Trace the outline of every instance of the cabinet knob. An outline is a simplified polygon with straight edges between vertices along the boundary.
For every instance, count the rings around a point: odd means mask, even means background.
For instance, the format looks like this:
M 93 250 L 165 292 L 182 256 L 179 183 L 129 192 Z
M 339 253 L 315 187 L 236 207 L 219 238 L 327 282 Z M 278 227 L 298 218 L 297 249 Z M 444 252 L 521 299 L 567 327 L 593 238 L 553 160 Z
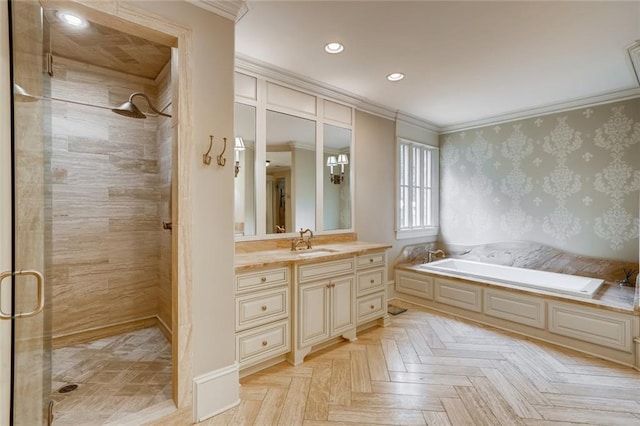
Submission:
M 261 282 L 263 282 L 263 283 L 267 281 L 267 278 L 265 277 L 261 277 Z
M 374 305 L 370 305 L 370 309 L 372 310 L 376 308 L 375 307 Z
M 267 307 L 268 306 L 265 305 L 261 306 L 261 310 L 264 311 L 268 310 L 267 309 Z
M 374 284 L 375 280 L 373 279 L 371 279 L 370 282 L 372 284 Z
M 369 259 L 370 263 L 373 263 L 375 261 L 373 260 L 375 259 L 371 258 Z
M 268 343 L 265 339 L 265 341 L 262 341 L 262 346 L 264 347 L 268 345 Z

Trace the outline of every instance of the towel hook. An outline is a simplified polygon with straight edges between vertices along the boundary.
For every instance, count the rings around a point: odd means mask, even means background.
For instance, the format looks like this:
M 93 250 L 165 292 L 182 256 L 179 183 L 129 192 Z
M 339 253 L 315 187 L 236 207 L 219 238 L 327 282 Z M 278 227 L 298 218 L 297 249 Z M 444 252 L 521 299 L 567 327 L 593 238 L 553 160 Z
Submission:
M 224 143 L 222 152 L 218 155 L 217 156 L 217 164 L 220 166 L 224 167 L 226 163 L 226 158 L 223 157 L 223 155 L 226 149 L 227 142 L 227 138 L 225 137 L 223 137 L 223 139 Z
M 208 149 L 203 155 L 203 164 L 208 165 L 210 165 L 212 157 L 209 155 L 211 151 L 213 143 L 213 135 L 210 135 L 210 141 Z

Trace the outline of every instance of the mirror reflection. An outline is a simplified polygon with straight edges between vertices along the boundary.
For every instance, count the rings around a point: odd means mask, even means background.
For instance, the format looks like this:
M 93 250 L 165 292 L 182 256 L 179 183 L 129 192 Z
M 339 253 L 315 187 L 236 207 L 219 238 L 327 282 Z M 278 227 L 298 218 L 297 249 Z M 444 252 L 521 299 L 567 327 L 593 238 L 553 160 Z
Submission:
M 256 235 L 256 216 L 255 201 L 256 197 L 255 186 L 256 109 L 252 106 L 236 103 L 235 107 L 234 126 L 235 131 L 234 154 L 235 175 L 234 184 L 234 224 L 234 231 L 237 236 Z
M 351 130 L 331 125 L 325 123 L 324 128 L 323 153 L 324 175 L 323 184 L 323 216 L 324 230 L 351 229 L 351 179 L 350 175 L 351 165 Z
M 266 234 L 294 232 L 302 228 L 315 230 L 316 214 L 315 192 L 316 180 L 316 161 L 315 157 L 316 135 L 315 121 L 267 110 L 266 122 Z

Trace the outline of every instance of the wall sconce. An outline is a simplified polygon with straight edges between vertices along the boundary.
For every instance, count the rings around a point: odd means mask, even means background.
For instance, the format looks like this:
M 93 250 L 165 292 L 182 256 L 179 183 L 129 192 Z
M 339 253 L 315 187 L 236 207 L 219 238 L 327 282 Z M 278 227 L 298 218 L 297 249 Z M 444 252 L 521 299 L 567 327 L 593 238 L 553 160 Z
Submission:
M 347 154 L 339 154 L 337 157 L 332 155 L 327 158 L 327 165 L 330 169 L 330 173 L 331 175 L 330 179 L 331 183 L 338 184 L 342 183 L 344 179 L 344 166 L 349 163 Z M 340 175 L 334 174 L 333 172 L 333 168 L 339 165 L 341 169 Z
M 235 177 L 237 177 L 240 169 L 239 152 L 245 150 L 245 146 L 242 137 L 235 137 L 234 149 L 235 163 Z

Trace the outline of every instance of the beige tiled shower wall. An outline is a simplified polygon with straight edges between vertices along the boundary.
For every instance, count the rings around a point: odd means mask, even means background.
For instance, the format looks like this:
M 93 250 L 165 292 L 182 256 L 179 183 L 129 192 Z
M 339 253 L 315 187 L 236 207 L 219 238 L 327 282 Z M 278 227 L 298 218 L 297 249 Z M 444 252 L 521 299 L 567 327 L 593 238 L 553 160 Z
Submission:
M 172 174 L 172 122 L 170 118 L 159 118 L 157 135 L 158 147 L 158 158 L 160 166 L 160 198 L 159 211 L 160 219 L 165 222 L 171 222 L 171 209 L 172 203 L 171 196 Z M 172 322 L 172 306 L 171 302 L 172 294 L 171 282 L 172 272 L 171 232 L 165 230 L 160 235 L 160 253 L 159 276 L 158 305 L 158 317 L 163 324 L 165 333 L 171 330 Z M 171 64 L 168 63 L 156 80 L 158 87 L 158 101 L 157 106 L 162 112 L 172 115 L 171 103 L 172 99 L 171 80 Z
M 167 162 L 158 143 L 159 123 L 162 118 L 133 119 L 114 114 L 109 108 L 123 103 L 132 92 L 142 91 L 155 101 L 157 93 L 156 82 L 56 57 L 52 85 L 53 134 L 51 163 L 53 179 L 52 193 L 53 237 L 53 337 L 67 336 L 156 316 L 159 311 L 162 242 L 164 234 L 161 215 L 167 204 L 162 192 L 166 185 L 162 168 Z

